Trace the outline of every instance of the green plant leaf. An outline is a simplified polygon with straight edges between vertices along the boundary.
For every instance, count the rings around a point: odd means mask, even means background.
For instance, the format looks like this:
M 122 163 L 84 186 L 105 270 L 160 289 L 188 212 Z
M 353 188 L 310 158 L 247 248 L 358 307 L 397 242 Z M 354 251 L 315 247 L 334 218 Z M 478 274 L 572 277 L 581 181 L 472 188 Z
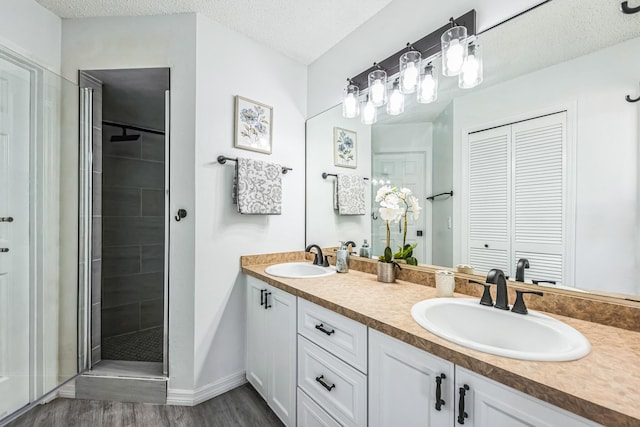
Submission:
M 393 254 L 391 248 L 387 247 L 386 247 L 384 251 L 384 258 L 386 263 L 391 263 L 393 260 Z
M 404 260 L 408 263 L 406 264 L 417 266 L 418 264 L 418 262 L 416 258 L 414 257 L 408 257 Z

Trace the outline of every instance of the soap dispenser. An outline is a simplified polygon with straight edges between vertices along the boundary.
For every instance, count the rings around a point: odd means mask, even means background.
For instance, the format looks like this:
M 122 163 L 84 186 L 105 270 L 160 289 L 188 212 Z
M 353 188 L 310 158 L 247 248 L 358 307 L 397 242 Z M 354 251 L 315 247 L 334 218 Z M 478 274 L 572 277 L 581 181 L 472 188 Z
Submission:
M 348 249 L 344 242 L 341 241 L 339 248 L 336 253 L 336 271 L 339 273 L 347 273 L 349 269 L 348 265 L 348 261 L 349 253 Z
M 364 242 L 361 247 L 359 251 L 359 255 L 360 257 L 371 258 L 371 249 L 367 241 L 367 239 L 364 239 Z

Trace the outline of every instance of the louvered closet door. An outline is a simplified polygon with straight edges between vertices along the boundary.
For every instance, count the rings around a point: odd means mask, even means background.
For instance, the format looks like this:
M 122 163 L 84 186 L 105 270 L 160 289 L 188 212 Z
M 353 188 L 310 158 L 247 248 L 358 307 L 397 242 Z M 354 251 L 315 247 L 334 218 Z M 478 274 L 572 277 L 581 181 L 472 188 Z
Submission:
M 469 263 L 475 267 L 476 271 L 485 273 L 493 268 L 499 268 L 509 275 L 510 247 L 510 169 L 509 171 L 511 138 L 510 125 L 474 133 L 469 135 L 469 186 L 468 190 L 469 200 L 468 209 L 469 251 L 468 255 Z
M 513 155 L 513 233 L 514 266 L 519 258 L 528 258 L 531 267 L 526 273 L 526 279 L 552 280 L 562 284 L 564 275 L 565 218 L 566 166 L 566 112 L 551 115 L 518 123 L 512 125 Z

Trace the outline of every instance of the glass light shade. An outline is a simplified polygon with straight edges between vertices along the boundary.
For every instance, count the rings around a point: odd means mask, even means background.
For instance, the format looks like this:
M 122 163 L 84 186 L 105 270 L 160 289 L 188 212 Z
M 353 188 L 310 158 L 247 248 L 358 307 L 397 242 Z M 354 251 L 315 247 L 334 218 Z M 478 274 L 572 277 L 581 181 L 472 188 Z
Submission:
M 390 115 L 398 115 L 404 112 L 404 96 L 400 90 L 400 85 L 398 80 L 396 80 L 393 85 L 389 98 L 387 105 L 387 113 Z
M 387 73 L 383 70 L 375 70 L 369 73 L 368 77 L 369 99 L 373 102 L 374 106 L 379 107 L 385 105 L 387 102 L 387 95 L 386 91 L 387 79 Z
M 363 104 L 361 110 L 361 122 L 366 125 L 370 125 L 376 123 L 377 119 L 377 109 L 371 100 L 370 100 L 368 96 L 366 100 Z
M 483 82 L 483 66 L 480 46 L 476 44 L 470 44 L 468 47 L 468 55 L 462 67 L 461 73 L 459 75 L 459 88 L 472 88 Z
M 466 27 L 460 26 L 449 28 L 441 37 L 442 63 L 442 73 L 446 76 L 454 76 L 459 74 L 467 54 L 466 43 L 467 35 L 467 31 Z
M 358 86 L 350 84 L 344 90 L 342 106 L 343 108 L 343 117 L 348 118 L 353 118 L 358 116 L 359 112 L 359 90 Z
M 410 51 L 403 54 L 399 59 L 400 79 L 400 90 L 405 94 L 409 94 L 414 93 L 417 87 L 419 78 L 420 70 L 421 54 L 417 51 Z
M 434 66 L 430 64 L 425 67 L 424 72 L 420 79 L 418 90 L 417 101 L 420 103 L 429 103 L 433 102 L 437 100 L 438 88 L 438 78 L 437 74 L 434 70 Z

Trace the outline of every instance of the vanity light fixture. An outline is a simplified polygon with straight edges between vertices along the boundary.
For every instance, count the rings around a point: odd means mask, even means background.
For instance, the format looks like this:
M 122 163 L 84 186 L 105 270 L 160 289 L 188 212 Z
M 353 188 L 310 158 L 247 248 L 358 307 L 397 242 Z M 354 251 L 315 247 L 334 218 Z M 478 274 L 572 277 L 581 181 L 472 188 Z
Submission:
M 455 76 L 460 73 L 465 60 L 467 56 L 467 51 L 466 47 L 467 39 L 467 28 L 456 24 L 452 17 L 450 21 L 452 27 L 443 33 L 441 37 L 442 65 L 442 72 L 444 76 Z
M 468 54 L 459 75 L 459 88 L 472 88 L 480 84 L 483 80 L 483 68 L 480 45 L 471 42 L 468 46 Z
M 398 115 L 404 112 L 404 96 L 400 90 L 400 86 L 399 79 L 394 82 L 389 96 L 389 100 L 387 106 L 387 113 L 390 115 Z
M 353 118 L 359 116 L 359 87 L 353 83 L 349 78 L 348 80 L 349 84 L 347 86 L 344 90 L 343 97 L 342 105 L 343 109 L 343 117 L 348 118 Z
M 434 67 L 430 61 L 424 69 L 424 72 L 421 77 L 418 89 L 417 101 L 420 103 L 429 103 L 433 102 L 437 100 L 438 78 L 437 74 L 434 70 Z
M 387 105 L 386 112 L 391 115 L 401 114 L 404 110 L 404 95 L 417 92 L 417 102 L 422 103 L 434 102 L 437 98 L 438 80 L 436 69 L 432 63 L 437 56 L 442 55 L 442 73 L 446 76 L 458 76 L 464 64 L 468 72 L 458 78 L 460 87 L 472 87 L 482 82 L 482 63 L 477 45 L 471 49 L 471 60 L 465 62 L 470 48 L 466 45 L 476 36 L 476 13 L 474 9 L 455 19 L 451 18 L 448 23 L 413 43 L 407 43 L 406 47 L 351 78 L 343 97 L 343 117 L 355 117 L 362 112 L 361 122 L 366 124 L 373 123 L 377 120 L 375 108 Z M 361 90 L 369 96 L 360 106 L 356 100 Z M 392 76 L 397 78 L 391 90 L 387 92 L 387 79 Z M 473 74 L 476 69 L 479 73 Z
M 400 89 L 403 94 L 410 94 L 415 92 L 418 85 L 420 70 L 421 56 L 420 52 L 413 50 L 413 46 L 409 45 L 409 51 L 400 56 L 399 62 L 400 76 Z
M 376 123 L 377 119 L 377 109 L 373 102 L 368 95 L 367 95 L 361 109 L 361 122 L 366 125 L 370 125 Z
M 379 107 L 385 105 L 387 102 L 387 95 L 386 91 L 387 81 L 387 74 L 385 70 L 381 69 L 377 63 L 373 66 L 378 68 L 372 71 L 368 75 L 368 80 L 369 96 L 374 106 Z

